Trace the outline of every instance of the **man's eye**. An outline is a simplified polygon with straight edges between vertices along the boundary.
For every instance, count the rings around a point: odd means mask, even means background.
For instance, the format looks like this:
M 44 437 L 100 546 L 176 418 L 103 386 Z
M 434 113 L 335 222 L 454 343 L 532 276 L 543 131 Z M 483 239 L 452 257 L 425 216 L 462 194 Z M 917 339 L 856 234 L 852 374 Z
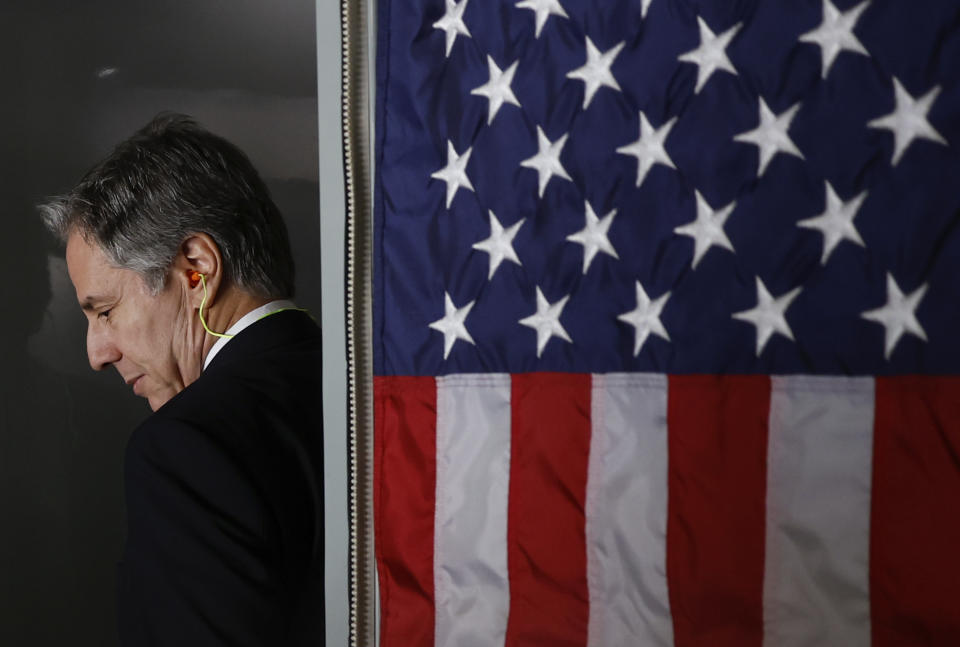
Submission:
M 98 313 L 98 318 L 103 319 L 108 319 L 109 317 L 109 313 L 112 311 L 109 309 Z

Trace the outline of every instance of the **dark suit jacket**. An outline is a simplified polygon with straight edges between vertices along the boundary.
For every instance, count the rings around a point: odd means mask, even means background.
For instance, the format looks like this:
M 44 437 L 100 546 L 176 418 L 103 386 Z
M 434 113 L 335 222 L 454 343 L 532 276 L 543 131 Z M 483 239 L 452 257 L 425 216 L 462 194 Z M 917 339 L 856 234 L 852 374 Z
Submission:
M 305 313 L 288 311 L 269 316 L 247 327 L 221 349 L 198 379 L 148 418 L 131 436 L 126 452 L 125 477 L 128 535 L 120 568 L 119 607 L 121 641 L 128 647 L 174 646 L 178 647 L 324 645 L 323 460 L 321 406 L 321 341 L 319 329 Z

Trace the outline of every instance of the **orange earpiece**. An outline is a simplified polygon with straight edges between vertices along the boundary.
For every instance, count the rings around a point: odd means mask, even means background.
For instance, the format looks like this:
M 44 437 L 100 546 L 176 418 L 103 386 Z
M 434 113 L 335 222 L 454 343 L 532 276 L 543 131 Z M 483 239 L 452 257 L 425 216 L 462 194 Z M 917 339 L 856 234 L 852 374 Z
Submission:
M 189 275 L 189 281 L 191 287 L 195 287 L 202 281 L 203 275 L 197 271 L 191 271 Z

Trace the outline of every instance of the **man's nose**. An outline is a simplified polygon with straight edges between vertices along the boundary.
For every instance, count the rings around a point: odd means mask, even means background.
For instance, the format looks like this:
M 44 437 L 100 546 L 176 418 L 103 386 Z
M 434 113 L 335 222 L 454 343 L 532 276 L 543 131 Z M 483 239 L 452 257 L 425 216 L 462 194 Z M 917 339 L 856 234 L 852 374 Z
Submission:
M 87 351 L 90 364 L 93 369 L 98 371 L 119 360 L 121 355 L 115 344 L 112 341 L 108 333 L 95 324 L 88 325 L 87 334 Z

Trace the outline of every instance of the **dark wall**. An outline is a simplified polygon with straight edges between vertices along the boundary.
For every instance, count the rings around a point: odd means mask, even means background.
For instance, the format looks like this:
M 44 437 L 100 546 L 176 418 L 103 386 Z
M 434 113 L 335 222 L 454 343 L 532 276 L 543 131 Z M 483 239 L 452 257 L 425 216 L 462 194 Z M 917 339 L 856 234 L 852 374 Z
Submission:
M 64 192 L 117 143 L 162 110 L 184 111 L 245 150 L 266 180 L 287 220 L 298 265 L 298 303 L 320 317 L 314 0 L 175 0 L 32 1 L 0 4 L 0 243 L 0 340 L 3 368 L 0 372 L 0 645 L 115 645 L 115 573 L 123 538 L 121 467 L 123 447 L 132 428 L 150 413 L 145 401 L 134 396 L 111 368 L 102 374 L 91 371 L 85 355 L 85 323 L 66 273 L 63 253 L 40 227 L 35 207 L 44 197 Z

